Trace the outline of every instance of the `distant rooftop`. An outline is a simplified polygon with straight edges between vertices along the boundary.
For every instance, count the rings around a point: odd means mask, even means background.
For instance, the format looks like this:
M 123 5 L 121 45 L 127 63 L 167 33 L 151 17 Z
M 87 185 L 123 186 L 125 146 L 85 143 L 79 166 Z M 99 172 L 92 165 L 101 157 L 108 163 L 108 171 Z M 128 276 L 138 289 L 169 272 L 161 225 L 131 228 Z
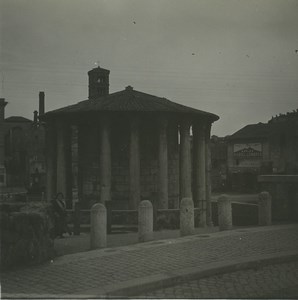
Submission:
M 31 120 L 21 116 L 12 116 L 7 118 L 6 117 L 5 122 L 22 123 L 26 123 L 31 122 L 33 121 Z
M 266 123 L 251 124 L 244 127 L 233 134 L 227 138 L 228 140 L 243 139 L 247 139 L 264 138 L 268 137 L 271 133 L 276 132 L 287 129 L 292 126 L 293 122 L 298 122 L 298 109 L 292 112 L 284 114 L 280 114 L 277 116 L 273 117 Z
M 290 112 L 285 113 L 287 114 L 280 114 L 272 117 L 271 120 L 268 121 L 268 123 L 276 122 L 280 122 L 287 121 L 294 119 L 298 119 L 298 109 L 297 109 Z
M 267 123 L 259 123 L 257 124 L 253 124 L 247 125 L 233 134 L 229 137 L 228 136 L 228 140 L 243 138 L 245 139 L 254 138 L 263 138 L 268 136 L 269 132 L 269 128 Z

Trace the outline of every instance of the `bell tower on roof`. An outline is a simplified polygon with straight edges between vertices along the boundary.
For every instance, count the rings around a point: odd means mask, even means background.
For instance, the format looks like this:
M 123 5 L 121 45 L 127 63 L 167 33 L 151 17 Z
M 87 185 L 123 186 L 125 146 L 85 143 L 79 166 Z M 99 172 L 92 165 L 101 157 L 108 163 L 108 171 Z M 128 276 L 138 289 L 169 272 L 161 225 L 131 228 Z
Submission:
M 89 94 L 88 98 L 91 99 L 95 99 L 99 97 L 105 96 L 109 94 L 109 75 L 110 71 L 106 69 L 104 69 L 99 66 L 98 67 L 93 69 L 88 72 L 89 80 Z

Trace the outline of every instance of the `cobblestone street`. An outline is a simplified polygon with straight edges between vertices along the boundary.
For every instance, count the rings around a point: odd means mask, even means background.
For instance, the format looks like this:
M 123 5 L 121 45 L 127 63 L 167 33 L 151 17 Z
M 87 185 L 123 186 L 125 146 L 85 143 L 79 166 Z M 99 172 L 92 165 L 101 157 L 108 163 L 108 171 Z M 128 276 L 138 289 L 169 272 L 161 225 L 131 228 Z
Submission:
M 149 290 L 163 286 L 157 284 L 176 277 L 187 275 L 189 271 L 202 272 L 202 270 L 213 270 L 211 274 L 202 276 L 206 278 L 199 281 L 191 281 L 173 288 L 157 291 L 147 296 L 164 298 L 219 297 L 248 297 L 261 294 L 265 295 L 297 285 L 298 281 L 298 262 L 279 265 L 254 270 L 237 272 L 215 277 L 206 277 L 216 273 L 219 268 L 238 263 L 242 264 L 251 261 L 256 261 L 258 266 L 263 259 L 282 255 L 286 257 L 290 253 L 297 254 L 298 244 L 297 225 L 259 227 L 214 233 L 207 235 L 195 235 L 187 237 L 144 243 L 116 248 L 109 248 L 68 255 L 58 258 L 54 261 L 37 266 L 1 273 L 2 298 L 62 298 L 66 296 L 76 298 L 82 297 L 96 298 L 101 297 L 106 298 L 106 295 L 114 295 L 114 291 L 118 291 L 116 295 L 122 296 L 123 288 L 131 287 L 128 295 L 141 294 L 147 289 L 135 289 L 149 282 L 153 284 Z M 238 269 L 232 268 L 230 272 Z
M 224 274 L 196 280 L 189 281 L 178 285 L 150 292 L 136 297 L 145 298 L 265 298 L 269 299 L 276 298 L 283 298 L 298 299 L 298 261 L 294 262 L 267 266 L 259 269 L 253 269 Z

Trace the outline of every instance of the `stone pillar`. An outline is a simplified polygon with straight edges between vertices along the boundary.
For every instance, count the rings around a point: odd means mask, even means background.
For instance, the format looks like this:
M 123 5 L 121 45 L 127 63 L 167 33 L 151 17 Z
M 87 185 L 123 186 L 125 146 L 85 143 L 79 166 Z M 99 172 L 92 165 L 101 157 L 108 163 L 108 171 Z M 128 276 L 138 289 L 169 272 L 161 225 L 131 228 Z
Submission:
M 271 195 L 267 192 L 262 192 L 259 194 L 258 203 L 258 221 L 259 225 L 263 226 L 267 225 L 271 225 Z
M 180 207 L 180 236 L 183 236 L 190 235 L 194 233 L 194 205 L 192 199 L 193 198 L 184 198 L 181 200 Z
M 205 138 L 205 124 L 202 122 L 197 122 L 193 127 L 193 155 L 194 161 L 193 159 L 194 172 L 196 175 L 194 179 L 194 195 L 195 193 L 199 211 L 199 227 L 206 227 L 206 210 L 207 206 L 206 203 L 206 167 L 205 160 L 206 156 L 205 151 L 206 151 Z
M 97 203 L 92 206 L 91 211 L 91 218 L 90 245 L 91 249 L 94 249 L 103 248 L 107 246 L 107 231 L 106 226 L 107 222 L 106 209 L 104 205 L 100 203 Z
M 210 123 L 206 125 L 205 155 L 206 176 L 206 220 L 207 226 L 213 226 L 212 217 L 212 212 L 211 193 L 212 189 L 211 184 L 211 167 L 212 169 L 211 160 L 210 140 L 211 124 L 212 123 Z
M 138 238 L 139 242 L 144 242 L 149 241 L 153 239 L 153 210 L 152 203 L 148 200 L 144 200 L 140 202 L 138 210 Z
M 160 119 L 159 122 L 159 178 L 158 182 L 159 190 L 159 208 L 164 209 L 168 209 L 168 151 L 167 130 L 167 120 L 163 119 Z
M 179 130 L 177 120 L 173 118 L 168 118 L 168 128 L 167 132 L 168 134 L 168 200 L 168 208 L 172 208 L 179 209 L 180 196 L 179 189 L 179 134 Z
M 46 200 L 49 202 L 54 199 L 55 196 L 57 191 L 56 189 L 57 181 L 57 136 L 55 124 L 52 122 L 48 121 L 46 124 L 46 139 L 45 143 L 46 157 Z
M 80 206 L 80 202 L 78 201 L 79 202 L 75 202 L 74 209 L 74 225 L 73 229 L 74 235 L 80 235 L 80 210 L 81 210 Z
M 190 138 L 190 123 L 185 120 L 181 122 L 180 129 L 180 179 L 180 201 L 184 198 L 192 197 L 191 184 L 191 161 Z
M 107 201 L 111 201 L 111 157 L 110 134 L 110 128 L 109 119 L 106 117 L 102 117 L 101 122 L 101 128 L 100 126 L 101 131 L 100 158 L 100 201 L 103 205 Z
M 140 164 L 139 141 L 139 121 L 136 117 L 131 120 L 130 137 L 130 157 L 129 161 L 130 167 L 130 197 L 129 201 L 130 209 L 132 209 L 136 210 L 140 201 Z
M 228 197 L 227 195 L 221 195 L 218 199 L 218 217 L 219 229 L 220 231 L 233 229 L 232 228 L 232 210 L 231 201 Z
M 71 131 L 69 125 L 62 121 L 58 121 L 56 125 L 57 127 L 57 193 L 60 192 L 64 195 L 66 202 L 67 207 L 70 208 L 72 205 L 72 189 L 71 182 L 72 178 L 71 159 Z

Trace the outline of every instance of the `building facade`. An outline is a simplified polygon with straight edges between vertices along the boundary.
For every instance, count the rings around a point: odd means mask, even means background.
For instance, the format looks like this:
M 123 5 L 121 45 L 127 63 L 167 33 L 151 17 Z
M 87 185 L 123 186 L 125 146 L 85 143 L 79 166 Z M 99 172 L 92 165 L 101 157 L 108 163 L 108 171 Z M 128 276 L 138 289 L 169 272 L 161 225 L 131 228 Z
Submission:
M 228 190 L 228 185 L 227 176 L 228 172 L 227 165 L 227 137 L 222 137 L 212 136 L 210 142 L 211 158 L 212 170 L 211 177 L 212 187 L 212 191 L 217 192 L 224 192 Z
M 0 99 L 1 116 L 0 133 L 0 155 L 1 159 L 0 164 L 2 166 L 0 172 L 2 175 L 0 178 L 1 184 L 3 188 L 25 188 L 29 190 L 36 189 L 41 190 L 45 188 L 45 129 L 43 124 L 38 119 L 38 112 L 34 111 L 34 119 L 30 120 L 21 116 L 12 116 L 5 119 L 5 107 L 7 103 L 4 99 Z M 44 93 L 40 91 L 39 100 L 39 113 L 41 116 L 44 112 Z
M 259 123 L 246 126 L 235 133 L 228 138 L 228 170 L 229 180 L 233 189 L 244 191 L 258 191 L 257 176 L 263 174 L 298 174 L 298 110 L 292 112 L 274 117 L 266 123 Z

